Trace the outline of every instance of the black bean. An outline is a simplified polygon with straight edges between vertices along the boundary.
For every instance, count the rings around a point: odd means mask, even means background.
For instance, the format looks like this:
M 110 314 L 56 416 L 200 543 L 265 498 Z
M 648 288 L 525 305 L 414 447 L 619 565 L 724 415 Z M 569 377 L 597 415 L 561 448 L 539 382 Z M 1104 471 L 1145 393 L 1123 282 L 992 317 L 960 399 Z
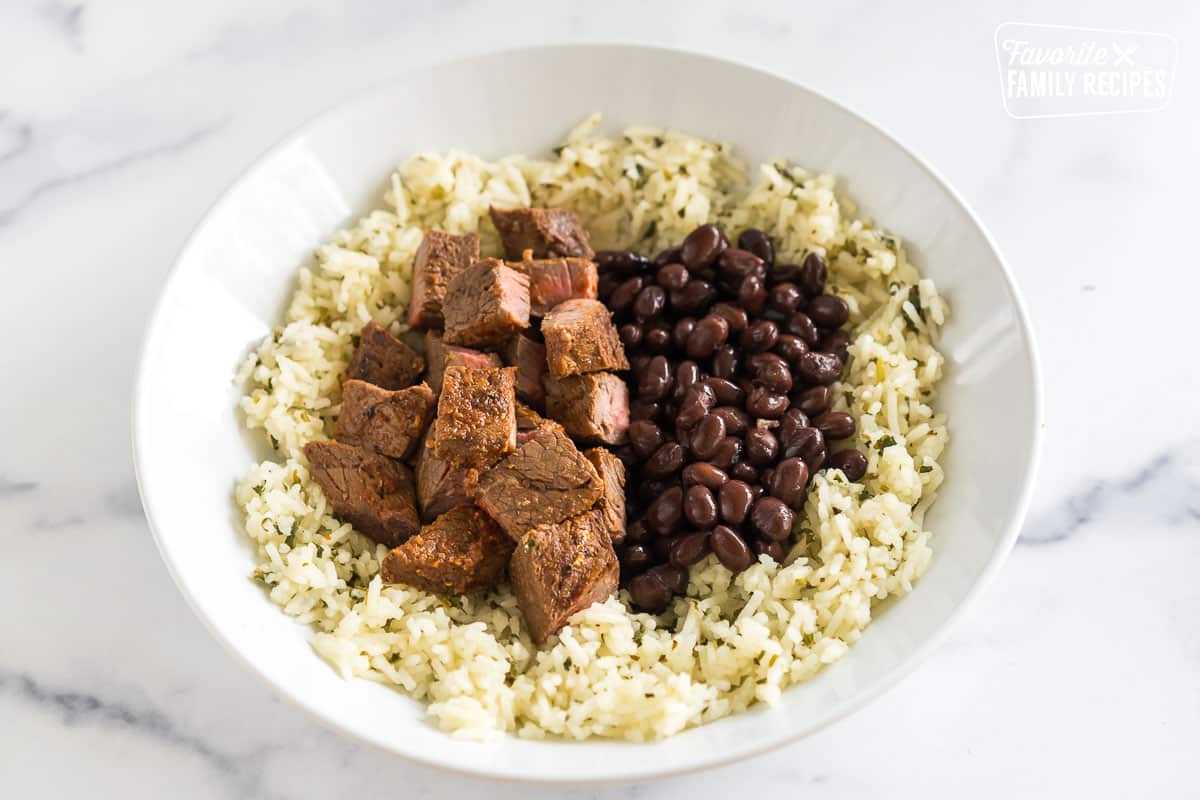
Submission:
M 625 548 L 622 560 L 625 570 L 631 574 L 641 573 L 654 564 L 654 556 L 651 550 L 644 545 L 634 544 Z
M 760 353 L 751 357 L 750 361 L 751 373 L 754 381 L 772 392 L 779 394 L 785 394 L 792 389 L 793 377 L 786 361 L 776 353 Z
M 783 357 L 791 364 L 795 364 L 800 355 L 810 350 L 809 346 L 804 340 L 797 336 L 785 333 L 786 334 L 780 334 L 774 347 L 774 351 Z
M 835 355 L 810 351 L 800 356 L 795 366 L 798 373 L 808 382 L 816 384 L 831 384 L 840 377 L 843 367 L 841 360 Z
M 711 460 L 713 464 L 723 469 L 727 469 L 731 467 L 742 459 L 744 447 L 741 439 L 732 436 L 728 436 L 719 443 L 716 452 Z
M 703 280 L 695 279 L 690 281 L 682 289 L 670 291 L 670 299 L 672 307 L 682 312 L 695 314 L 705 311 L 716 300 L 717 293 L 712 284 Z
M 794 508 L 798 508 L 802 505 L 810 475 L 807 465 L 802 459 L 794 457 L 782 460 L 775 468 L 768 485 L 771 495 Z
M 838 356 L 844 364 L 848 359 L 848 350 L 850 339 L 848 334 L 841 330 L 836 330 L 829 333 L 821 339 L 816 348 L 818 351 L 831 353 Z
M 787 410 L 789 403 L 788 396 L 781 394 L 773 393 L 764 387 L 758 386 L 751 391 L 746 401 L 746 410 L 755 417 L 766 419 L 776 419 L 782 416 Z
M 796 284 L 789 282 L 781 282 L 774 285 L 771 289 L 768 296 L 768 307 L 783 314 L 789 314 L 796 311 L 799 306 L 804 302 L 804 294 Z
M 773 284 L 782 282 L 799 283 L 801 278 L 802 273 L 801 266 L 794 264 L 781 264 L 774 267 L 768 274 L 768 281 Z
M 767 293 L 764 280 L 757 275 L 752 274 L 743 279 L 739 287 L 737 297 L 739 305 L 752 315 L 757 315 L 762 313 L 766 305 Z
M 673 593 L 663 582 L 660 577 L 651 570 L 635 576 L 627 585 L 632 603 L 640 610 L 652 613 L 659 613 L 666 609 L 672 599 Z
M 752 465 L 761 467 L 774 463 L 779 453 L 779 442 L 773 433 L 769 429 L 756 427 L 746 433 L 745 437 L 746 459 Z
M 644 322 L 654 318 L 661 314 L 666 304 L 666 292 L 661 286 L 652 285 L 643 287 L 636 297 L 633 304 L 633 311 L 635 318 L 639 321 Z
M 802 312 L 796 312 L 788 317 L 784 325 L 785 331 L 800 338 L 811 347 L 818 343 L 820 336 L 816 325 L 808 315 Z
M 665 441 L 665 435 L 659 426 L 650 420 L 638 419 L 629 423 L 627 433 L 631 447 L 638 456 L 645 459 L 662 445 Z
M 742 409 L 732 406 L 719 406 L 712 409 L 710 414 L 721 417 L 725 423 L 727 435 L 741 436 L 750 426 L 750 418 Z
M 623 250 L 621 251 L 601 251 L 596 253 L 594 258 L 599 272 L 603 273 L 608 272 L 626 275 L 633 275 L 646 268 L 649 263 L 646 258 L 632 251 Z
M 849 307 L 845 300 L 835 295 L 825 294 L 820 294 L 810 300 L 807 309 L 808 316 L 821 328 L 837 328 L 846 323 L 849 317 Z
M 809 297 L 815 297 L 823 293 L 827 272 L 826 265 L 823 257 L 815 252 L 809 252 L 802 263 L 800 284 L 802 288 Z
M 664 323 L 657 322 L 645 330 L 643 337 L 643 347 L 648 351 L 654 353 L 659 353 L 666 352 L 670 347 L 671 343 L 672 331 L 670 327 Z
M 648 506 L 644 517 L 647 527 L 653 532 L 660 536 L 667 536 L 676 529 L 682 518 L 683 490 L 678 486 L 672 486 L 661 493 Z
M 761 275 L 765 274 L 763 259 L 748 250 L 737 248 L 729 248 L 721 254 L 718 270 L 721 275 L 739 282 L 751 275 Z
M 810 417 L 818 415 L 828 409 L 832 401 L 832 390 L 827 386 L 814 386 L 800 393 L 794 400 L 794 405 Z
M 673 395 L 676 399 L 682 399 L 686 394 L 687 390 L 702 379 L 702 374 L 697 363 L 690 360 L 685 360 L 680 362 L 676 368 Z
M 718 508 L 721 519 L 732 525 L 740 525 L 745 519 L 754 498 L 749 484 L 741 480 L 730 480 L 720 488 L 718 495 Z
M 688 390 L 680 404 L 678 414 L 675 420 L 677 426 L 686 429 L 691 428 L 712 409 L 715 404 L 715 396 L 711 388 L 701 382 L 694 385 Z
M 863 478 L 867 469 L 867 458 L 863 453 L 855 449 L 849 449 L 840 451 L 829 456 L 825 466 L 830 469 L 840 469 L 849 481 L 856 482 Z
M 727 379 L 714 377 L 709 377 L 704 381 L 713 391 L 718 403 L 722 405 L 738 404 L 744 400 L 744 393 L 738 385 Z
M 672 340 L 676 348 L 681 350 L 685 348 L 688 339 L 696 326 L 696 318 L 688 316 L 678 319 L 675 323 L 672 330 Z
M 758 555 L 766 555 L 778 563 L 782 563 L 785 553 L 782 543 L 759 537 L 754 542 L 754 552 Z
M 809 467 L 810 473 L 814 473 L 823 467 L 827 459 L 827 451 L 825 447 L 822 447 L 805 458 L 805 464 Z
M 809 427 L 810 424 L 809 419 L 804 412 L 794 405 L 786 411 L 781 420 L 781 424 L 778 430 L 778 436 L 781 442 L 785 444 L 791 441 L 796 433 L 800 428 Z
M 656 281 L 660 287 L 670 290 L 676 290 L 681 289 L 688 283 L 690 275 L 687 269 L 683 264 L 677 263 L 672 263 L 659 268 L 656 274 Z
M 628 523 L 626 531 L 626 541 L 628 546 L 646 543 L 650 539 L 651 535 L 643 519 L 638 519 Z
M 768 320 L 758 320 L 748 325 L 740 337 L 740 344 L 743 349 L 749 352 L 764 352 L 771 349 L 777 341 L 779 332 L 776 324 Z
M 654 420 L 659 418 L 662 412 L 662 403 L 651 402 L 638 399 L 633 399 L 630 404 L 630 416 L 631 420 Z
M 750 512 L 751 524 L 758 533 L 768 539 L 776 541 L 783 541 L 790 535 L 795 518 L 795 514 L 790 507 L 777 497 L 766 496 L 756 500 Z
M 657 561 L 662 562 L 669 560 L 670 548 L 674 537 L 669 536 L 655 536 L 650 542 L 650 548 Z
M 825 447 L 824 437 L 820 430 L 814 427 L 803 427 L 798 429 L 788 438 L 783 440 L 783 458 L 800 457 L 806 461 L 814 454 Z
M 702 560 L 708 551 L 708 542 L 709 534 L 705 531 L 699 531 L 677 537 L 673 540 L 669 552 L 670 563 L 681 567 L 688 567 Z M 706 491 L 701 487 L 694 487 Z
M 643 474 L 644 479 L 638 482 L 636 488 L 635 495 L 637 502 L 643 506 L 647 506 L 675 483 L 668 475 L 668 479 L 650 479 Z
M 698 528 L 705 529 L 711 528 L 717 522 L 717 504 L 711 490 L 701 485 L 693 485 L 686 490 L 684 501 L 684 514 L 689 521 Z
M 670 591 L 676 594 L 683 594 L 687 591 L 689 575 L 687 569 L 668 563 L 655 566 L 649 571 L 656 575 Z
M 695 270 L 709 266 L 715 262 L 724 249 L 722 233 L 716 225 L 710 224 L 704 224 L 692 231 L 682 242 L 680 257 L 682 262 L 690 269 Z
M 647 460 L 643 467 L 643 474 L 650 478 L 664 478 L 677 472 L 683 465 L 685 458 L 685 453 L 682 445 L 677 442 L 666 442 L 654 451 Z
M 688 355 L 694 358 L 705 358 L 713 354 L 716 349 L 725 343 L 729 330 L 728 322 L 722 317 L 710 314 L 699 321 L 689 337 L 685 348 Z
M 682 474 L 684 486 L 699 485 L 704 486 L 714 491 L 718 490 L 728 481 L 728 477 L 724 471 L 707 462 L 695 462 L 684 467 Z
M 612 293 L 622 280 L 613 273 L 601 273 L 598 279 L 597 290 L 599 299 L 607 306 Z
M 695 426 L 690 435 L 691 450 L 699 459 L 708 459 L 714 456 L 720 443 L 726 435 L 726 425 L 721 416 L 710 413 L 700 420 Z
M 715 303 L 710 309 L 710 313 L 722 317 L 728 322 L 730 331 L 734 333 L 740 333 L 747 325 L 749 321 L 748 316 L 745 310 L 737 306 L 727 302 Z
M 662 400 L 669 394 L 673 381 L 670 362 L 665 356 L 659 355 L 653 357 L 641 372 L 638 379 L 638 397 L 651 402 Z
M 734 377 L 740 365 L 740 359 L 737 349 L 733 346 L 727 344 L 717 349 L 712 358 L 712 365 L 711 372 L 716 377 L 730 379 Z
M 630 308 L 638 294 L 645 285 L 645 279 L 639 275 L 627 279 L 618 285 L 613 291 L 608 304 L 610 309 L 615 312 L 622 312 Z
M 760 230 L 751 228 L 743 231 L 738 238 L 738 247 L 754 254 L 769 266 L 774 264 L 774 249 L 770 238 Z
M 637 347 L 641 342 L 643 334 L 643 330 L 641 326 L 631 323 L 620 325 L 619 334 L 622 342 L 626 348 L 632 349 Z
M 822 414 L 813 419 L 812 424 L 822 432 L 826 440 L 839 440 L 848 438 L 854 435 L 856 428 L 854 417 L 846 412 L 829 411 Z
M 681 248 L 677 247 L 672 247 L 661 252 L 654 258 L 654 264 L 660 266 L 672 263 L 679 263 L 681 260 Z
M 743 461 L 737 463 L 732 466 L 729 473 L 732 478 L 748 483 L 758 482 L 761 478 L 759 470 L 748 462 Z
M 723 566 L 735 573 L 743 571 L 753 563 L 754 559 L 752 554 L 744 539 L 728 526 L 718 525 L 713 529 L 709 543 L 711 549 Z

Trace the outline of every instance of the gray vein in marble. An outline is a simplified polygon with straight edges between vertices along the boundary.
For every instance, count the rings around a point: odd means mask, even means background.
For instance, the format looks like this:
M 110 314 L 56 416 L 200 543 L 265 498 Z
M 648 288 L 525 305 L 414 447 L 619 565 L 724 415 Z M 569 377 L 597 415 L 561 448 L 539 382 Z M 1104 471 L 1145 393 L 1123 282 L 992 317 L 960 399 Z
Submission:
M 57 189 L 113 173 L 144 160 L 179 153 L 205 140 L 224 127 L 230 118 L 224 118 L 216 123 L 203 127 L 179 138 L 131 152 L 76 172 L 55 176 L 34 185 L 15 201 L 6 207 L 0 207 L 0 228 L 9 224 L 29 206 L 43 196 Z
M 1200 486 L 1188 477 L 1182 468 L 1185 461 L 1180 450 L 1172 450 L 1155 457 L 1124 478 L 1092 481 L 1053 507 L 1033 517 L 1022 532 L 1018 543 L 1029 545 L 1053 544 L 1066 540 L 1096 520 L 1117 510 L 1119 506 L 1132 502 L 1138 504 L 1144 511 L 1158 512 L 1168 522 L 1176 524 L 1184 520 L 1200 518 Z
M 41 17 L 52 24 L 62 33 L 66 36 L 74 48 L 82 50 L 82 15 L 84 8 L 83 3 L 67 3 L 56 0 L 50 0 L 39 7 L 38 12 Z
M 32 491 L 38 488 L 39 483 L 32 481 L 23 481 L 13 480 L 0 475 L 0 496 L 23 493 Z
M 26 122 L 19 122 L 12 118 L 10 111 L 0 111 L 0 163 L 16 158 L 29 151 L 33 137 L 32 126 Z
M 261 758 L 266 749 L 261 749 L 242 755 L 234 755 L 216 748 L 199 736 L 183 728 L 160 709 L 151 706 L 137 707 L 89 693 L 49 686 L 29 674 L 0 668 L 0 696 L 9 695 L 58 718 L 65 727 L 88 725 L 132 732 L 199 757 L 233 784 L 237 796 L 261 796 Z

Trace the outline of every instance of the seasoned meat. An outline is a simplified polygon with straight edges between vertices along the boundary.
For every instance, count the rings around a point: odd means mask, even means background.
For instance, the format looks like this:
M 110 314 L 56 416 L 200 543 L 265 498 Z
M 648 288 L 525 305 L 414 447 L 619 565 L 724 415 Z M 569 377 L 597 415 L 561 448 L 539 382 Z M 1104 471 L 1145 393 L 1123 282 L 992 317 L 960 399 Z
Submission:
M 598 472 L 603 485 L 603 493 L 596 507 L 601 513 L 604 526 L 614 544 L 618 544 L 624 540 L 626 529 L 625 479 L 625 468 L 623 462 L 611 452 L 603 448 L 598 447 L 584 451 L 584 455 Z
M 518 542 L 509 567 L 511 583 L 532 638 L 539 644 L 561 629 L 573 615 L 610 596 L 618 587 L 619 565 L 600 512 L 592 511 L 559 523 L 537 526 L 528 531 Z
M 545 390 L 543 381 L 546 371 L 546 349 L 544 344 L 536 341 L 524 334 L 519 334 L 506 344 L 504 351 L 504 359 L 506 363 L 516 368 L 516 376 L 515 389 L 517 397 L 539 411 L 544 410 L 545 398 Z
M 338 441 L 358 445 L 382 455 L 404 460 L 410 455 L 431 420 L 436 400 L 428 385 L 423 383 L 396 391 L 389 391 L 359 380 L 349 380 L 344 383 L 341 411 L 336 424 L 334 436 Z
M 436 445 L 437 455 L 453 463 L 482 467 L 488 466 L 516 448 L 515 396 L 514 392 L 515 368 L 497 368 L 477 369 L 455 366 L 446 369 L 438 403 Z
M 429 229 L 418 249 L 414 261 L 411 298 L 409 308 L 409 325 L 415 327 L 441 327 L 443 323 L 443 305 L 447 288 L 452 279 L 480 257 L 479 234 L 473 233 L 460 236 Z
M 553 427 L 565 434 L 561 426 L 556 422 L 543 417 L 533 409 L 519 401 L 516 406 L 517 440 L 518 448 L 534 437 L 539 430 L 548 426 Z
M 513 267 L 526 273 L 530 279 L 530 303 L 532 316 L 541 317 L 560 303 L 571 298 L 597 299 L 598 277 L 596 264 L 589 260 L 577 258 L 555 258 L 551 259 L 531 259 L 512 263 Z
M 612 373 L 598 372 L 559 378 L 547 377 L 545 382 L 546 394 L 546 414 L 562 424 L 571 436 L 590 442 L 614 445 L 625 443 L 630 419 L 630 410 L 628 388 L 624 380 Z
M 444 305 L 445 339 L 448 343 L 473 347 L 498 347 L 530 323 L 529 277 L 495 259 L 485 259 L 476 263 L 456 276 L 449 284 Z
M 486 514 L 472 506 L 459 506 L 446 512 L 407 541 L 387 554 L 380 567 L 384 583 L 403 583 L 426 591 L 444 595 L 459 595 L 472 593 L 491 588 L 501 581 L 516 545 Z
M 560 304 L 545 317 L 541 329 L 545 340 L 549 373 L 556 377 L 610 370 L 628 369 L 629 365 L 617 332 L 611 321 L 608 309 L 599 300 L 571 299 Z
M 345 380 L 361 380 L 388 390 L 403 389 L 415 383 L 425 369 L 424 359 L 407 345 L 389 334 L 387 330 L 371 321 L 362 329 L 360 341 L 353 354 L 346 373 Z
M 445 343 L 441 331 L 429 330 L 425 336 L 425 358 L 427 365 L 426 379 L 435 395 L 441 392 L 444 371 L 447 366 L 463 366 L 473 368 L 500 367 L 503 363 L 498 355 Z
M 304 446 L 304 452 L 310 463 L 312 476 L 321 487 L 326 498 L 336 515 L 362 533 L 379 542 L 393 547 L 402 543 L 419 530 L 420 524 L 417 512 L 412 474 L 403 464 L 359 447 L 334 441 L 313 441 Z
M 416 469 L 417 495 L 422 521 L 429 522 L 450 509 L 462 505 L 472 505 L 481 472 L 478 468 L 467 465 L 454 465 L 436 454 L 436 425 L 431 425 L 419 448 Z
M 536 430 L 528 441 L 481 476 L 476 497 L 476 503 L 498 522 L 511 537 L 517 539 L 528 529 L 537 525 L 557 522 L 590 509 L 600 497 L 603 490 L 600 479 L 594 468 L 559 427 L 546 425 Z
M 591 259 L 594 253 L 589 243 L 589 236 L 574 213 L 562 209 L 524 208 L 502 209 L 491 206 L 490 215 L 504 246 L 506 257 L 511 260 L 523 259 L 525 251 L 530 251 L 533 258 L 572 257 Z

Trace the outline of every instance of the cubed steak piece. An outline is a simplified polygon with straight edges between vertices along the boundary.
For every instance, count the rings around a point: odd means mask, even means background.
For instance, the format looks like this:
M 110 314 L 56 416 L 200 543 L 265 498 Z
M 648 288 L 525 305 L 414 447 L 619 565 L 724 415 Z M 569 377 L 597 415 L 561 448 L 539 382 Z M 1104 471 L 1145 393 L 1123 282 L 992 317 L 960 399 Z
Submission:
M 510 581 L 532 638 L 539 645 L 565 625 L 572 616 L 598 602 L 602 602 L 617 590 L 619 575 L 619 566 L 600 511 L 591 511 L 560 523 L 542 525 L 531 529 L 518 541 L 509 566 Z
M 478 369 L 455 366 L 446 369 L 439 401 L 436 422 L 437 430 L 435 447 L 438 456 L 453 463 L 482 467 L 488 466 L 516 448 L 515 392 L 515 369 L 510 367 Z
M 430 330 L 425 334 L 425 358 L 427 365 L 426 380 L 435 395 L 441 393 L 444 371 L 447 366 L 461 366 L 475 368 L 501 367 L 503 363 L 499 355 L 492 353 L 485 353 L 474 349 L 447 344 L 440 331 Z
M 346 380 L 360 380 L 388 390 L 398 390 L 410 386 L 418 380 L 425 368 L 425 360 L 407 345 L 394 337 L 383 327 L 371 321 L 362 329 L 359 343 L 352 356 L 345 376 Z
M 545 389 L 543 380 L 547 370 L 545 345 L 524 334 L 519 334 L 506 344 L 503 352 L 504 362 L 516 368 L 515 392 L 517 397 L 539 411 L 544 410 L 545 398 Z
M 630 404 L 627 384 L 623 379 L 612 373 L 599 372 L 560 378 L 546 377 L 546 414 L 560 423 L 571 436 L 588 442 L 615 445 L 626 443 L 630 416 Z
M 550 375 L 557 377 L 610 370 L 628 369 L 629 365 L 616 329 L 612 323 L 608 309 L 600 301 L 588 299 L 571 299 L 560 304 L 544 317 L 541 330 L 546 344 L 548 369 Z
M 563 429 L 557 422 L 544 418 L 532 408 L 518 401 L 516 405 L 517 439 L 518 448 L 532 439 L 537 432 L 544 427 L 551 426 L 564 433 Z
M 467 465 L 454 465 L 436 454 L 436 425 L 431 425 L 419 448 L 416 467 L 417 496 L 422 520 L 429 523 L 450 509 L 462 505 L 472 505 L 481 472 L 478 468 Z
M 512 266 L 526 273 L 530 280 L 530 296 L 531 316 L 542 317 L 549 311 L 563 301 L 574 298 L 597 299 L 598 277 L 596 264 L 589 260 L 577 258 L 557 258 L 553 259 L 531 259 L 513 263 Z
M 445 340 L 451 344 L 473 347 L 500 347 L 515 334 L 530 325 L 529 277 L 524 273 L 509 266 L 496 259 L 483 259 L 459 274 L 450 282 L 444 303 Z
M 459 506 L 446 512 L 407 541 L 387 554 L 380 567 L 384 583 L 403 583 L 425 591 L 443 595 L 464 595 L 492 588 L 501 581 L 516 544 L 485 514 L 473 506 Z
M 401 463 L 359 447 L 330 440 L 309 442 L 303 449 L 310 463 L 312 476 L 321 488 L 334 513 L 361 533 L 383 544 L 393 547 L 400 545 L 419 530 L 420 524 L 415 501 L 413 477 L 410 471 Z
M 613 543 L 618 544 L 624 540 L 626 530 L 625 475 L 625 468 L 620 459 L 608 450 L 599 447 L 584 451 L 584 455 L 598 472 L 603 486 L 603 493 L 597 504 L 605 527 Z
M 411 298 L 409 308 L 409 325 L 415 327 L 441 327 L 443 323 L 443 306 L 448 285 L 455 276 L 469 267 L 480 255 L 479 235 L 474 233 L 459 236 L 435 230 L 428 230 L 414 258 Z
M 588 234 L 573 212 L 552 208 L 515 208 L 505 209 L 490 207 L 491 218 L 500 236 L 507 258 L 511 260 L 523 259 L 525 251 L 530 251 L 533 258 L 572 257 L 591 259 L 595 254 L 590 246 Z
M 603 490 L 597 471 L 558 426 L 545 425 L 535 430 L 528 441 L 481 476 L 475 499 L 477 504 L 496 520 L 509 535 L 518 540 L 528 529 L 538 525 L 558 522 L 589 510 L 600 497 Z
M 391 458 L 404 459 L 410 455 L 432 419 L 436 398 L 427 384 L 423 383 L 400 390 L 390 391 L 359 380 L 348 380 L 343 385 L 342 405 L 335 429 L 334 438 L 340 442 L 357 445 Z

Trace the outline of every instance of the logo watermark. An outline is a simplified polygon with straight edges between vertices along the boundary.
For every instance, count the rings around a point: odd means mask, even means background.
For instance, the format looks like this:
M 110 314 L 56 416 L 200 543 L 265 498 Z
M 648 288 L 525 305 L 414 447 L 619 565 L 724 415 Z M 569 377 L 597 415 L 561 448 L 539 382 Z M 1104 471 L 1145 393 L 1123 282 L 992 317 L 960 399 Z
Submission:
M 1005 22 L 996 29 L 995 40 L 1004 108 L 1009 115 L 1018 118 L 1069 116 L 1157 111 L 1169 104 L 1178 53 L 1177 41 L 1167 34 Z

